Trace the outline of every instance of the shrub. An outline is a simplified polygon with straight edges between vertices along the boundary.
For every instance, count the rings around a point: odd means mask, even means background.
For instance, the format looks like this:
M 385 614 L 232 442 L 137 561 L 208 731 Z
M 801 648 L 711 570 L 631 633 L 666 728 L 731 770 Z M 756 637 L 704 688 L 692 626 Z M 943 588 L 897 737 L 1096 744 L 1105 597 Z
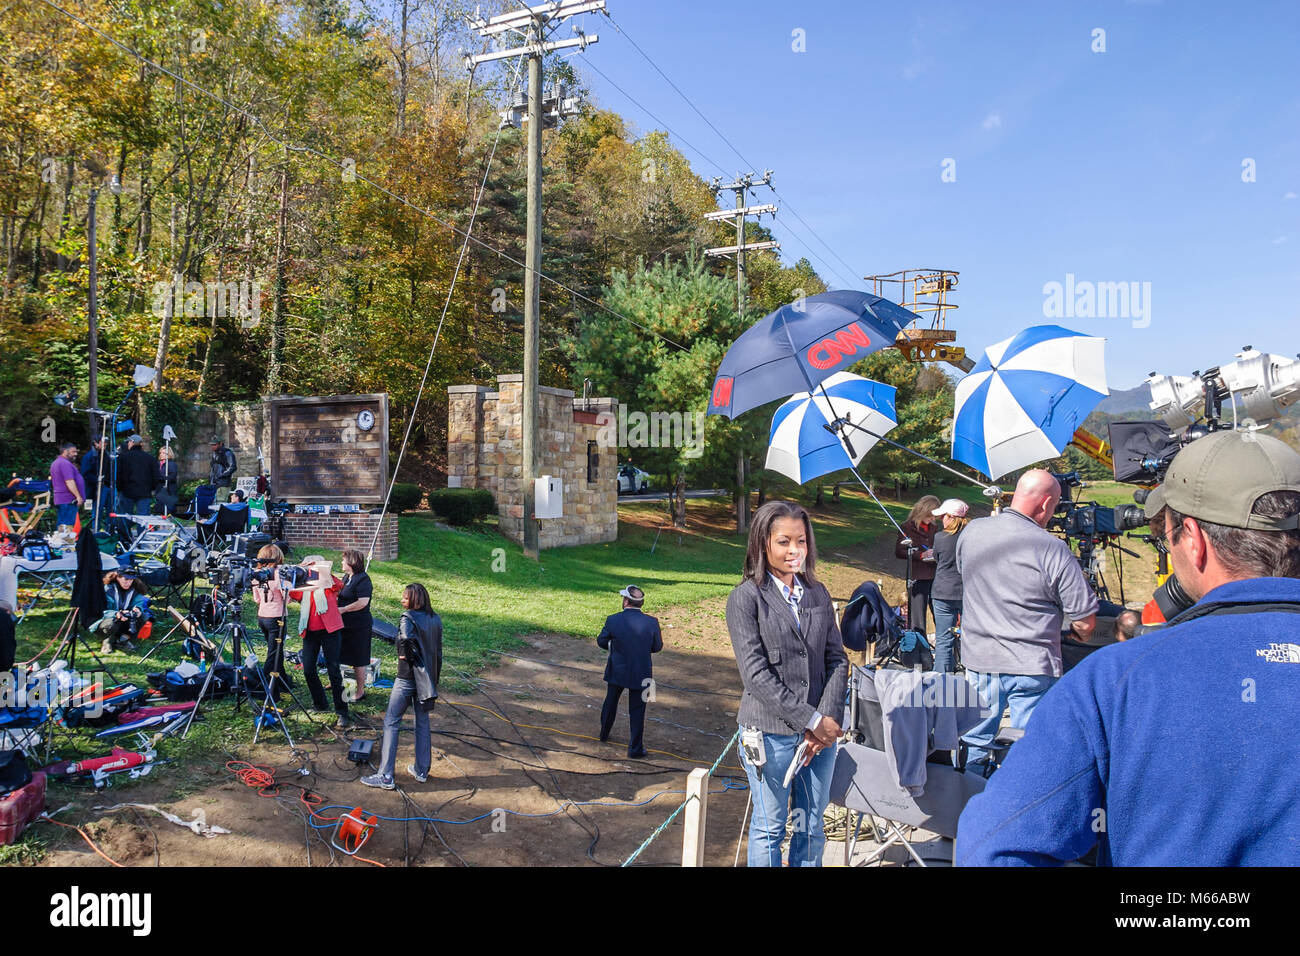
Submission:
M 418 506 L 423 495 L 418 485 L 409 483 L 395 483 L 392 488 L 389 500 L 389 506 L 392 511 L 399 514 L 403 512 L 412 510 Z
M 449 524 L 455 526 L 466 525 L 480 520 L 495 512 L 496 508 L 492 493 L 486 489 L 447 488 L 429 491 L 428 502 L 431 510 Z

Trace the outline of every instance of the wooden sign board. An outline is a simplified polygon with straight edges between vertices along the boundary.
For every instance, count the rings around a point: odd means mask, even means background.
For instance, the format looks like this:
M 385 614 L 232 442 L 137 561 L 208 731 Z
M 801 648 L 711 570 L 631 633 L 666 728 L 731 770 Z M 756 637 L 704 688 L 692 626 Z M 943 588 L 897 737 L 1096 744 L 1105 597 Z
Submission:
M 289 397 L 266 399 L 271 415 L 271 478 L 275 497 L 293 502 L 349 502 L 381 504 L 385 496 L 389 477 L 387 393 L 317 397 Z

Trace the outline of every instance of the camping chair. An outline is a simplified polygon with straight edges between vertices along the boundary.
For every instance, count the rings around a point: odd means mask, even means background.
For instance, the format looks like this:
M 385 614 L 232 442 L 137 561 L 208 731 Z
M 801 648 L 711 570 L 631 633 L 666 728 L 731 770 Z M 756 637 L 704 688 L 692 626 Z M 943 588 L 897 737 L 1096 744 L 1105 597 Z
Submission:
M 8 500 L 0 507 L 0 533 L 15 536 L 18 540 L 36 528 L 44 514 L 51 507 L 51 496 L 52 482 L 14 478 L 6 484 L 10 494 L 21 494 L 31 496 L 29 501 Z
M 234 535 L 242 534 L 247 531 L 249 516 L 249 505 L 245 502 L 234 504 L 226 503 L 220 505 L 215 514 L 211 518 L 197 521 L 195 526 L 200 544 L 211 551 L 227 549 Z
M 140 529 L 126 549 L 126 559 L 137 565 L 146 584 L 150 587 L 152 595 L 168 603 L 179 598 L 187 604 L 193 593 L 194 577 L 206 566 L 206 551 L 199 543 L 194 532 L 187 528 L 174 516 L 130 516 L 128 520 Z
M 916 797 L 900 787 L 886 750 L 882 710 L 874 680 L 874 670 L 854 666 L 851 671 L 850 694 L 844 725 L 851 738 L 838 749 L 830 792 L 830 801 L 847 809 L 844 864 L 850 861 L 865 819 L 860 815 L 852 827 L 854 811 L 869 818 L 878 846 L 860 865 L 880 861 L 890 846 L 901 845 L 918 866 L 951 863 L 959 816 L 970 798 L 985 789 L 986 779 L 954 768 L 951 750 L 930 750 L 925 766 L 926 776 L 924 792 Z M 946 849 L 942 857 L 923 858 L 914 842 L 918 828 L 936 834 Z

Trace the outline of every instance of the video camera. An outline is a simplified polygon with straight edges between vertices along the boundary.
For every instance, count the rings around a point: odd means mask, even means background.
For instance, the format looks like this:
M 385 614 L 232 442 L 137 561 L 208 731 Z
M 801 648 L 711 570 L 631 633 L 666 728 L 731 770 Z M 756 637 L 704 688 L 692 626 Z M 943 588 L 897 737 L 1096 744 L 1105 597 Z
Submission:
M 1085 486 L 1077 471 L 1054 475 L 1061 487 L 1061 500 L 1052 519 L 1048 523 L 1047 530 L 1064 534 L 1068 538 L 1084 538 L 1095 539 L 1102 536 L 1117 536 L 1127 531 L 1147 525 L 1148 519 L 1143 508 L 1137 505 L 1123 505 L 1112 507 L 1104 507 L 1095 502 L 1078 502 L 1074 500 L 1073 490 Z M 1141 495 L 1145 501 L 1145 490 Z
M 278 570 L 281 583 L 287 588 L 300 588 L 308 582 L 309 570 L 296 565 L 281 565 L 277 567 L 252 559 L 237 551 L 228 550 L 208 555 L 206 576 L 211 586 L 233 599 L 239 599 L 253 583 L 267 584 L 273 580 Z

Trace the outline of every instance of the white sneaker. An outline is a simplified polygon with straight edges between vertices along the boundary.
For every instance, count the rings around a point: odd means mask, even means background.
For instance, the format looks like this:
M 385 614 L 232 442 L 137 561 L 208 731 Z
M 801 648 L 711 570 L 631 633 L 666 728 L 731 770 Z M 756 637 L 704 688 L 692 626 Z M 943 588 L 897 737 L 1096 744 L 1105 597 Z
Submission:
M 428 774 L 420 774 L 412 763 L 407 769 L 409 774 L 419 783 L 425 783 L 428 779 Z

